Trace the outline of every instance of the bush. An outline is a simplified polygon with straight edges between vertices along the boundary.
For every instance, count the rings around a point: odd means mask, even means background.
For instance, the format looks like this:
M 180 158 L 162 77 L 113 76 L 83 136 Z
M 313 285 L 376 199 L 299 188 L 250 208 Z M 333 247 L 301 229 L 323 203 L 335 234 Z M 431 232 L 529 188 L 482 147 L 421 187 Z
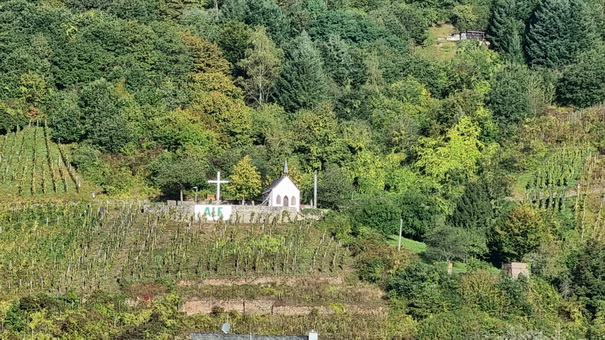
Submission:
M 352 202 L 349 212 L 354 229 L 354 233 L 358 232 L 361 227 L 367 227 L 377 231 L 384 235 L 398 234 L 401 214 L 401 209 L 398 205 L 396 200 L 389 196 L 364 196 Z
M 501 321 L 490 317 L 485 313 L 470 309 L 462 309 L 464 310 L 451 311 L 438 314 L 419 323 L 417 338 L 420 340 L 456 340 L 479 339 L 487 339 L 494 338 L 493 332 L 498 330 L 498 328 L 501 324 Z
M 391 298 L 395 299 L 402 298 L 406 299 L 408 311 L 411 315 L 417 318 L 425 318 L 437 313 L 449 310 L 460 304 L 460 296 L 456 293 L 457 289 L 457 283 L 455 279 L 444 271 L 435 266 L 418 261 L 406 267 L 397 271 L 388 281 L 387 289 Z
M 361 236 L 356 239 L 349 244 L 349 248 L 356 261 L 355 264 L 360 279 L 370 282 L 385 286 L 390 275 L 401 269 L 414 259 L 415 256 L 407 250 L 398 251 L 393 247 L 385 247 L 385 238 L 372 229 L 364 229 Z

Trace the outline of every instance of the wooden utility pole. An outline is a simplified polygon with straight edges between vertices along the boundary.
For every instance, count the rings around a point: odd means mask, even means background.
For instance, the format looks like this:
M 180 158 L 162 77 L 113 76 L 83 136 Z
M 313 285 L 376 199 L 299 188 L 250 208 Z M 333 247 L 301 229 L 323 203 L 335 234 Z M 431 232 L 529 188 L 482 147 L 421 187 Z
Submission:
M 399 232 L 398 247 L 398 251 L 400 251 L 401 247 L 402 237 L 402 233 L 403 219 L 400 219 L 400 227 Z
M 314 208 L 317 208 L 317 175 L 317 171 L 315 171 L 314 174 L 314 192 L 313 204 Z

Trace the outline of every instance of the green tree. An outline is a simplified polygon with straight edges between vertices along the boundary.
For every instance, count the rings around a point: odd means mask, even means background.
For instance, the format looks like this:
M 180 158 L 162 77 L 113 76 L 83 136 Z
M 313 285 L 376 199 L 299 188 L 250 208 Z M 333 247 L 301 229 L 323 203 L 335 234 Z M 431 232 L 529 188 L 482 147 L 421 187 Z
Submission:
M 61 91 L 53 93 L 48 99 L 45 106 L 48 113 L 50 127 L 52 127 L 52 136 L 54 140 L 61 141 L 65 143 L 80 142 L 85 133 L 85 129 L 83 125 L 83 120 L 82 111 L 78 104 L 79 97 L 76 91 Z
M 322 52 L 322 58 L 324 62 L 324 69 L 333 81 L 340 86 L 357 86 L 363 82 L 364 74 L 363 66 L 356 49 L 339 36 L 333 35 L 328 37 L 328 40 L 323 42 L 319 46 Z
M 474 6 L 468 5 L 459 4 L 454 7 L 452 11 L 452 15 L 454 20 L 454 23 L 458 31 L 477 30 L 478 28 L 478 22 L 479 18 L 474 10 Z
M 428 37 L 428 29 L 432 22 L 431 12 L 418 6 L 411 4 L 393 3 L 383 7 L 376 11 L 371 12 L 370 16 L 374 17 L 374 20 L 380 23 L 395 35 L 402 39 L 408 36 L 418 45 L 422 44 Z
M 402 195 L 399 201 L 400 209 L 399 207 L 400 216 L 403 221 L 403 235 L 420 241 L 422 238 L 433 225 L 439 212 L 436 201 L 429 196 L 417 191 L 409 190 Z
M 279 76 L 281 66 L 283 53 L 281 49 L 277 48 L 271 39 L 266 35 L 266 31 L 264 27 L 259 27 L 251 34 L 250 39 L 251 48 L 245 50 L 245 57 L 238 64 L 244 71 L 247 77 L 241 81 L 247 97 L 257 105 L 261 105 L 267 102 L 272 95 L 274 86 Z
M 123 113 L 124 101 L 117 93 L 114 86 L 104 79 L 92 82 L 84 87 L 80 95 L 79 105 L 81 109 L 86 140 L 103 150 L 115 153 L 122 152 L 127 144 L 134 141 L 136 137 L 129 123 Z
M 352 201 L 348 208 L 348 212 L 351 217 L 353 226 L 358 230 L 364 227 L 373 229 L 381 233 L 386 236 L 398 234 L 401 215 L 401 207 L 396 199 L 390 196 L 384 195 L 370 195 L 359 197 Z
M 423 170 L 427 175 L 431 176 L 437 180 L 446 182 L 472 178 L 476 174 L 478 167 L 477 162 L 485 146 L 478 138 L 480 134 L 480 128 L 467 116 L 462 116 L 454 127 L 448 131 L 445 137 L 436 139 L 430 138 L 421 138 L 417 146 L 418 159 L 415 164 L 419 168 Z
M 469 255 L 475 255 L 473 250 L 475 234 L 472 233 L 463 229 L 446 225 L 442 225 L 433 229 L 425 235 L 424 239 L 428 247 L 426 252 L 428 257 L 436 260 L 450 262 L 457 260 L 463 261 L 467 259 Z M 479 255 L 486 252 L 485 242 L 483 242 L 483 251 Z
M 605 101 L 605 48 L 601 47 L 584 53 L 580 56 L 578 62 L 570 65 L 566 68 L 561 79 L 557 87 L 557 97 L 559 102 L 565 105 L 569 105 L 582 108 L 596 105 Z
M 528 205 L 522 205 L 513 209 L 504 217 L 502 221 L 495 226 L 493 236 L 494 245 L 504 261 L 518 261 L 522 260 L 523 256 L 538 249 L 543 242 L 548 242 L 552 236 L 549 232 L 540 212 Z
M 238 21 L 229 21 L 222 25 L 220 30 L 220 34 L 217 42 L 223 51 L 226 59 L 231 63 L 235 65 L 239 61 L 245 57 L 245 52 L 249 45 L 252 33 L 252 30 L 245 23 Z
M 304 32 L 294 40 L 286 56 L 281 75 L 277 83 L 276 96 L 278 102 L 289 111 L 295 111 L 302 108 L 312 108 L 319 103 L 328 99 L 329 89 L 327 79 L 323 67 L 323 62 L 319 52 L 314 45 L 307 33 Z
M 440 270 L 438 267 L 424 263 L 420 261 L 416 261 L 403 269 L 397 270 L 391 277 L 388 283 L 387 288 L 390 296 L 394 298 L 403 297 L 409 314 L 418 318 L 426 318 L 433 314 L 446 310 L 459 303 L 459 298 L 455 292 L 455 284 L 452 278 L 447 275 L 444 270 Z
M 458 198 L 455 209 L 449 217 L 448 220 L 452 225 L 470 230 L 490 230 L 499 214 L 499 208 L 502 203 L 507 190 L 506 183 L 502 180 L 481 180 L 479 181 L 472 181 L 468 183 L 462 196 Z
M 319 105 L 315 111 L 303 110 L 297 113 L 296 119 L 294 122 L 294 140 L 295 151 L 301 154 L 310 168 L 315 170 L 321 169 L 323 164 L 330 163 L 341 164 L 344 159 L 348 156 L 348 151 L 345 147 L 344 141 L 339 133 L 339 122 L 334 113 L 330 104 L 326 102 Z
M 506 53 L 510 61 L 523 62 L 522 37 L 525 26 L 522 16 L 522 1 L 516 0 L 498 0 L 493 5 L 487 33 L 487 37 L 495 50 Z
M 351 198 L 351 195 L 353 191 L 353 187 L 351 182 L 341 168 L 334 164 L 327 164 L 324 171 L 319 172 L 318 177 L 318 207 L 332 209 L 336 209 L 340 207 Z
M 162 191 L 165 195 L 173 197 L 179 196 L 183 201 L 183 190 L 192 188 L 195 186 L 202 187 L 206 187 L 206 174 L 209 169 L 208 163 L 199 157 L 194 155 L 185 153 L 180 155 L 176 155 L 172 153 L 164 153 L 154 160 L 150 167 L 150 178 Z
M 487 100 L 488 108 L 492 111 L 494 120 L 499 127 L 501 135 L 504 137 L 514 134 L 517 130 L 519 124 L 525 119 L 531 117 L 531 106 L 530 89 L 529 87 L 531 74 L 527 67 L 521 64 L 508 63 L 496 72 L 491 80 L 491 90 L 488 95 Z
M 528 61 L 531 65 L 552 68 L 559 68 L 568 64 L 581 52 L 587 49 L 594 41 L 594 31 L 584 0 L 541 0 L 529 21 L 526 37 L 525 51 Z
M 577 295 L 588 298 L 590 310 L 595 313 L 599 304 L 605 300 L 605 268 L 601 265 L 605 259 L 605 244 L 595 240 L 589 240 L 581 249 L 577 250 L 572 258 L 572 266 L 571 273 L 574 286 Z
M 255 166 L 253 166 L 250 156 L 246 156 L 233 166 L 232 172 L 230 178 L 230 183 L 225 187 L 228 193 L 235 198 L 241 200 L 243 205 L 245 203 L 245 199 L 252 199 L 260 193 L 262 183 L 261 182 L 261 178 Z

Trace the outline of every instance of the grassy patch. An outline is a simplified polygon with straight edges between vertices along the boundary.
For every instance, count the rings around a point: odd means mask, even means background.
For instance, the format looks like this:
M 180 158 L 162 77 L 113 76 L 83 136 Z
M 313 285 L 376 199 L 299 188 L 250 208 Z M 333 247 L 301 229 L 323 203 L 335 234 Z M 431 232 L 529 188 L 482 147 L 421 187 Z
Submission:
M 442 24 L 429 28 L 428 34 L 429 36 L 425 42 L 424 46 L 418 46 L 415 52 L 425 58 L 437 61 L 446 61 L 452 58 L 456 54 L 457 44 L 453 41 L 448 41 L 445 39 L 454 32 L 454 27 L 449 24 Z
M 414 253 L 419 254 L 425 252 L 427 248 L 427 246 L 425 243 L 406 238 L 402 237 L 401 243 L 401 247 L 410 251 Z M 398 235 L 391 235 L 388 239 L 389 245 L 397 247 L 398 245 Z

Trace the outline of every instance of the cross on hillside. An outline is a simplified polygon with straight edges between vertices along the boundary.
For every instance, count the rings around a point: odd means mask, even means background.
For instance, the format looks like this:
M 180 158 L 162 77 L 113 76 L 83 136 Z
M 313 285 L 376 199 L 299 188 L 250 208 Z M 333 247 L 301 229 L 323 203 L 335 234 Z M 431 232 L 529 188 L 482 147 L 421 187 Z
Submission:
M 216 200 L 220 202 L 220 192 L 221 184 L 229 183 L 229 181 L 224 181 L 226 180 L 221 181 L 220 175 L 220 171 L 218 171 L 217 174 L 217 179 L 215 180 L 208 180 L 208 183 L 215 184 L 217 185 L 216 198 Z

